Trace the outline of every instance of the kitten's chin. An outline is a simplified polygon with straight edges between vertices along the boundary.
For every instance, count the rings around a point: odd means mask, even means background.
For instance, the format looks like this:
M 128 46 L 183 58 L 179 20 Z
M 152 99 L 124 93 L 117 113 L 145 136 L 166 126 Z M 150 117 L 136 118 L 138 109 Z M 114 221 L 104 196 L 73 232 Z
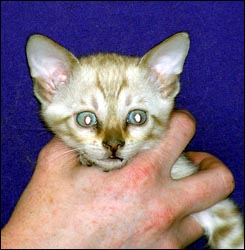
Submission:
M 87 166 L 94 166 L 103 170 L 104 171 L 109 171 L 121 168 L 125 165 L 126 165 L 127 161 L 128 160 L 123 160 L 125 159 L 114 157 L 116 158 L 108 158 L 100 160 L 95 159 L 92 161 L 87 160 L 84 156 L 80 155 L 80 161 L 82 165 Z
M 122 168 L 125 164 L 126 166 L 127 161 L 119 158 L 112 158 L 114 159 L 106 158 L 108 159 L 100 160 L 96 160 L 94 163 L 95 166 L 102 169 L 104 171 L 109 171 Z

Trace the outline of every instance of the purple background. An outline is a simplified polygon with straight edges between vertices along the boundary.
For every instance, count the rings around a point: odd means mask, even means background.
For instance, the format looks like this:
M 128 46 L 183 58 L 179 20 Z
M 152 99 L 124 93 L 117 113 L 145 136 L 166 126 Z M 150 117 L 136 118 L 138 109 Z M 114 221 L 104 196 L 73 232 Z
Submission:
M 215 155 L 224 161 L 234 174 L 236 182 L 236 188 L 232 196 L 244 211 L 244 74 L 244 2 L 238 2 L 67 2 L 7 2 L 1 2 L 2 8 L 2 86 L 2 110 L 1 114 L 2 136 L 2 188 L 1 227 L 5 224 L 11 214 L 16 203 L 31 177 L 39 151 L 53 136 L 46 131 L 38 116 L 39 106 L 33 95 L 32 85 L 26 61 L 25 50 L 26 41 L 31 34 L 40 33 L 49 36 L 78 56 L 98 52 L 115 52 L 124 54 L 141 56 L 152 47 L 174 33 L 181 31 L 186 31 L 190 34 L 191 46 L 182 77 L 182 89 L 177 101 L 176 107 L 189 110 L 195 117 L 197 121 L 197 133 L 187 149 L 193 150 L 207 151 Z M 204 244 L 202 240 L 193 245 L 194 249 Z

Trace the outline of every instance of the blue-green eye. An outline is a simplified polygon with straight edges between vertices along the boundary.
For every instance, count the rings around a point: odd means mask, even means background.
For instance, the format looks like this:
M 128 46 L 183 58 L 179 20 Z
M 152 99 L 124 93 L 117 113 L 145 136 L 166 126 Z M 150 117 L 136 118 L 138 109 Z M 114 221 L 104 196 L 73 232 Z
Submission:
M 95 114 L 91 112 L 82 112 L 78 114 L 76 118 L 77 122 L 80 126 L 88 128 L 89 127 L 91 127 L 97 124 L 97 118 Z
M 147 115 L 145 111 L 141 110 L 133 110 L 133 111 L 128 112 L 127 123 L 134 125 L 141 125 L 145 123 L 147 119 Z

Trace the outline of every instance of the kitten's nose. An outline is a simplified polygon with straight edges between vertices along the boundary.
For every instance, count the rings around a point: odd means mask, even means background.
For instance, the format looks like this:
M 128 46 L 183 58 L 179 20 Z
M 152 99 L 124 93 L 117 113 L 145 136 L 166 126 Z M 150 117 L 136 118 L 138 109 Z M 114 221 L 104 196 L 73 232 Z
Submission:
M 125 142 L 123 139 L 113 138 L 108 138 L 110 139 L 103 140 L 102 144 L 105 148 L 109 150 L 113 153 L 115 153 L 119 148 L 124 146 Z

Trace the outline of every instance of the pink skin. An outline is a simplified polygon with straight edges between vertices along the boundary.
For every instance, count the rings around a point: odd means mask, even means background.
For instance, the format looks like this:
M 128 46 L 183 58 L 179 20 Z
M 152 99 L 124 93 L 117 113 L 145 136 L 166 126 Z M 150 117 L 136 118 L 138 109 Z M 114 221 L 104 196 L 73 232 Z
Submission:
M 65 154 L 69 149 L 61 142 L 55 138 L 44 147 L 39 155 L 38 162 L 33 177 L 21 197 L 9 221 L 2 231 L 2 248 L 67 248 L 71 249 L 80 248 L 176 248 L 184 247 L 201 236 L 203 229 L 188 215 L 206 208 L 227 196 L 234 188 L 234 181 L 231 173 L 221 161 L 207 153 L 189 153 L 190 158 L 200 165 L 201 171 L 193 176 L 180 180 L 172 180 L 169 175 L 171 167 L 193 135 L 195 130 L 195 124 L 192 118 L 185 112 L 177 111 L 172 117 L 169 131 L 159 147 L 136 157 L 133 162 L 121 169 L 106 173 L 95 168 L 81 167 L 74 153 Z

